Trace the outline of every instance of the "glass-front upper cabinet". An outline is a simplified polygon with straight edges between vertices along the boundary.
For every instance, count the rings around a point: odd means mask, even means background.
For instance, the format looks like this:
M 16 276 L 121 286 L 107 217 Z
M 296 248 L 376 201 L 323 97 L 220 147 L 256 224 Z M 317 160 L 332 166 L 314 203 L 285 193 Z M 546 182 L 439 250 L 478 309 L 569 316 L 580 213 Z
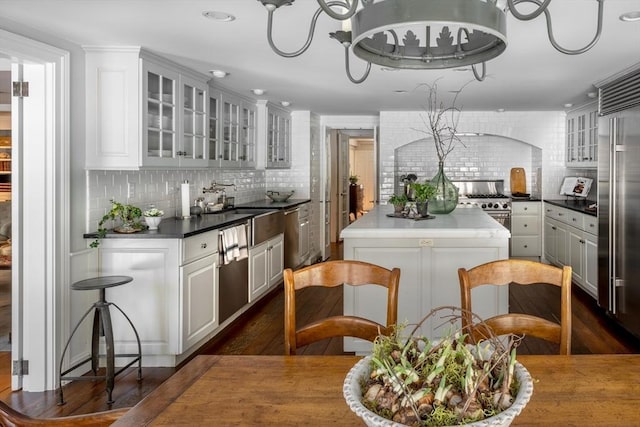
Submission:
M 566 166 L 573 168 L 597 168 L 598 111 L 597 102 L 594 102 L 574 110 L 567 113 L 566 132 Z
M 267 164 L 267 168 L 290 168 L 291 139 L 291 127 L 290 114 L 283 110 L 278 109 L 268 105 L 267 110 Z
M 220 166 L 225 167 L 237 167 L 239 162 L 240 130 L 241 123 L 240 114 L 241 108 L 240 106 L 241 100 L 223 93 L 222 98 L 222 135 L 221 140 L 222 144 L 219 156 L 220 158 Z
M 182 79 L 182 105 L 183 111 L 182 118 L 183 128 L 181 149 L 177 153 L 180 157 L 180 162 L 181 166 L 204 167 L 208 165 L 207 116 L 208 90 L 207 85 L 184 77 Z
M 178 74 L 146 61 L 144 68 L 146 78 L 145 127 L 145 135 L 144 164 L 155 166 L 174 166 L 178 150 L 177 119 L 177 113 L 176 109 L 178 86 L 177 87 Z

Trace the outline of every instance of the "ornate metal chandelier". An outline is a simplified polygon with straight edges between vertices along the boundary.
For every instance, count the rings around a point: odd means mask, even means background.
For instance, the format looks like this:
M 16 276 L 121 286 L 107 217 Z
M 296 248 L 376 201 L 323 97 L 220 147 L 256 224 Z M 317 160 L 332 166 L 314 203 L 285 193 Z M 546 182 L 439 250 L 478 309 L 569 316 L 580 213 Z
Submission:
M 598 0 L 597 30 L 593 39 L 583 48 L 574 50 L 564 49 L 555 40 L 548 6 L 551 0 L 317 0 L 319 7 L 312 18 L 307 39 L 303 46 L 295 52 L 283 52 L 275 46 L 272 36 L 274 11 L 280 7 L 292 5 L 295 0 L 259 0 L 268 10 L 267 37 L 271 48 L 282 57 L 296 57 L 305 52 L 311 44 L 314 35 L 316 22 L 323 12 L 334 19 L 343 22 L 341 30 L 330 33 L 330 37 L 340 42 L 344 46 L 346 75 L 354 83 L 361 83 L 368 77 L 372 63 L 388 68 L 409 69 L 440 69 L 470 66 L 476 79 L 482 82 L 487 74 L 485 62 L 500 55 L 507 48 L 506 13 L 510 13 L 519 20 L 532 20 L 544 12 L 547 25 L 548 38 L 553 47 L 560 52 L 569 55 L 584 53 L 596 44 L 601 35 L 604 0 Z M 362 78 L 353 78 L 349 64 L 350 48 L 355 55 L 368 63 Z M 532 3 L 537 6 L 534 11 L 527 14 L 520 13 L 515 7 L 520 3 Z M 481 64 L 481 72 L 475 67 Z

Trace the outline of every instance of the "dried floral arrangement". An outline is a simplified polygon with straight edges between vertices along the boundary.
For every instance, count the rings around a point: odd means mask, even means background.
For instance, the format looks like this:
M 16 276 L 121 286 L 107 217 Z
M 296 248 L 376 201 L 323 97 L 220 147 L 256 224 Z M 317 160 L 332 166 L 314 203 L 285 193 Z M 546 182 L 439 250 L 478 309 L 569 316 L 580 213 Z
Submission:
M 452 326 L 459 324 L 461 309 L 454 307 L 439 307 L 427 315 L 415 328 L 407 338 L 402 337 L 403 327 L 399 327 L 392 335 L 379 337 L 374 344 L 369 377 L 361 379 L 362 402 L 367 409 L 382 417 L 407 426 L 447 426 L 472 423 L 498 414 L 511 406 L 521 385 L 514 373 L 516 362 L 516 347 L 522 337 L 512 336 L 505 341 L 489 334 L 486 339 L 478 343 L 469 343 L 468 335 L 457 327 L 453 327 L 450 334 L 439 340 L 433 341 L 415 334 L 421 324 L 428 318 L 437 314 Z

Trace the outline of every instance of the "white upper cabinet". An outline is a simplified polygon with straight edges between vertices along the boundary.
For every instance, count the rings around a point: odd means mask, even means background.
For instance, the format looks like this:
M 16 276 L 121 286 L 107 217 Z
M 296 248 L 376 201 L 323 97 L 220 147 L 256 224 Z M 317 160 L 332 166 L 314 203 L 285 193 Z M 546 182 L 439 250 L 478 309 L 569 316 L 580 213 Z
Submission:
M 210 88 L 209 103 L 209 150 L 210 154 L 209 165 L 226 168 L 248 168 L 255 167 L 257 128 L 256 106 L 254 102 L 225 91 Z
M 109 48 L 101 47 L 85 47 L 87 119 L 86 141 L 87 145 L 86 164 L 87 169 L 137 169 L 145 167 L 208 167 L 209 152 L 207 117 L 208 87 L 207 82 L 208 76 L 197 73 L 145 51 L 138 47 Z
M 258 101 L 258 107 L 261 118 L 259 121 L 259 135 L 264 135 L 265 139 L 263 142 L 265 147 L 266 168 L 289 168 L 291 165 L 291 116 L 289 112 L 274 105 L 268 102 Z
M 566 140 L 566 158 L 565 162 L 567 167 L 576 168 L 597 168 L 598 108 L 597 102 L 594 102 L 567 113 Z

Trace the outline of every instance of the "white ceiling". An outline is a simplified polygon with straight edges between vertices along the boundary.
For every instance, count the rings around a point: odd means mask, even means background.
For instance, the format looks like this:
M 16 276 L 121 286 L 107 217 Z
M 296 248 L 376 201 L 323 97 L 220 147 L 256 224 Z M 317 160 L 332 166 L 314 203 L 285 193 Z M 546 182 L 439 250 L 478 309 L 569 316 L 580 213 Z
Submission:
M 320 16 L 311 48 L 299 58 L 285 59 L 272 52 L 266 40 L 266 10 L 258 0 L 0 0 L 1 18 L 82 45 L 139 45 L 204 73 L 212 69 L 222 69 L 231 73 L 219 84 L 251 97 L 250 88 L 261 88 L 267 92 L 262 97 L 275 102 L 291 101 L 291 109 L 309 110 L 322 114 L 375 114 L 382 110 L 414 110 L 424 108 L 425 94 L 419 84 L 437 81 L 441 98 L 474 79 L 470 71 L 441 70 L 384 72 L 374 65 L 368 79 L 360 85 L 351 84 L 344 72 L 344 52 L 342 46 L 328 36 L 329 32 L 340 29 L 340 24 L 326 16 Z M 509 14 L 507 21 L 508 46 L 505 53 L 487 63 L 487 79 L 483 82 L 474 82 L 466 86 L 457 103 L 465 110 L 562 110 L 565 103 L 581 104 L 588 100 L 586 93 L 594 91 L 593 83 L 640 62 L 640 22 L 621 22 L 618 18 L 624 12 L 640 10 L 640 0 L 604 0 L 603 34 L 598 44 L 586 54 L 571 56 L 563 55 L 554 50 L 548 41 L 543 15 L 529 22 L 519 21 Z M 597 0 L 553 0 L 550 6 L 556 40 L 566 48 L 575 49 L 587 44 L 595 34 Z M 309 22 L 318 5 L 314 0 L 298 0 L 291 6 L 276 10 L 274 38 L 281 50 L 297 50 L 306 37 Z M 201 13 L 208 10 L 224 11 L 236 16 L 236 21 L 223 23 L 204 18 Z M 352 56 L 351 71 L 357 78 L 364 69 L 364 63 Z M 521 3 L 522 11 L 529 10 L 531 5 Z

